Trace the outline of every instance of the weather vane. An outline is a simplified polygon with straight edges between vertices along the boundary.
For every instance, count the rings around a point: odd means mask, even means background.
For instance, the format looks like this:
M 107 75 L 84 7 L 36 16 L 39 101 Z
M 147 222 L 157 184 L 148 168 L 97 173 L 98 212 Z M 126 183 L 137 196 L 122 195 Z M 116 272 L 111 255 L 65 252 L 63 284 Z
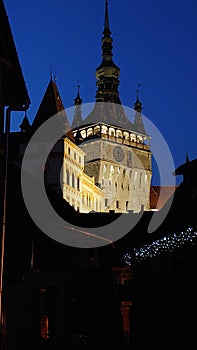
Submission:
M 137 88 L 136 90 L 137 96 L 137 100 L 139 97 L 139 88 L 141 85 L 142 84 L 137 84 Z

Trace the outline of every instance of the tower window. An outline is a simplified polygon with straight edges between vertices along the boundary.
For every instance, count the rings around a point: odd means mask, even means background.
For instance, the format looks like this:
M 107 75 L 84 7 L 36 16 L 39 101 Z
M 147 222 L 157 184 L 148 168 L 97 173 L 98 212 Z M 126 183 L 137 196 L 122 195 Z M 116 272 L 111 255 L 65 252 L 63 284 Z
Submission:
M 66 182 L 69 186 L 70 182 L 70 174 L 68 168 L 66 171 Z
M 94 129 L 90 128 L 87 130 L 87 136 L 89 136 L 93 135 L 93 130 Z
M 132 153 L 130 152 L 128 152 L 128 161 L 131 161 L 132 159 Z
M 129 140 L 129 133 L 124 132 L 124 136 L 125 140 Z
M 139 182 L 139 186 L 141 189 L 142 183 L 142 173 L 140 173 Z
M 103 134 L 107 134 L 107 127 L 106 126 L 102 126 L 102 132 Z
M 120 208 L 120 204 L 119 201 L 116 201 L 116 208 L 119 209 Z
M 110 173 L 113 174 L 114 173 L 114 169 L 113 165 L 110 165 Z
M 115 129 L 113 128 L 109 128 L 109 135 L 114 137 L 115 135 Z
M 80 180 L 78 176 L 77 181 L 77 190 L 80 191 Z
M 122 132 L 119 130 L 117 130 L 116 133 L 116 137 L 120 137 L 121 139 L 122 135 Z
M 75 177 L 73 172 L 72 177 L 72 186 L 74 189 L 75 185 Z

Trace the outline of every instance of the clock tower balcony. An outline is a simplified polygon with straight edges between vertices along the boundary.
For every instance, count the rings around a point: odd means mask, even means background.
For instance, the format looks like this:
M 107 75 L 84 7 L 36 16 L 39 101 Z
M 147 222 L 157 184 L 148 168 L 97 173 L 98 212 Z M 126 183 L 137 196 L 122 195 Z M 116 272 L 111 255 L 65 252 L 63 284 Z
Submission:
M 98 124 L 87 125 L 73 131 L 74 135 L 74 137 L 77 133 L 77 131 L 80 132 L 81 136 L 81 143 L 91 141 L 98 138 L 103 139 L 131 147 L 145 150 L 150 151 L 150 138 L 149 136 L 140 134 L 133 131 L 123 129 L 119 127 L 110 125 L 108 124 L 100 123 L 96 123 Z

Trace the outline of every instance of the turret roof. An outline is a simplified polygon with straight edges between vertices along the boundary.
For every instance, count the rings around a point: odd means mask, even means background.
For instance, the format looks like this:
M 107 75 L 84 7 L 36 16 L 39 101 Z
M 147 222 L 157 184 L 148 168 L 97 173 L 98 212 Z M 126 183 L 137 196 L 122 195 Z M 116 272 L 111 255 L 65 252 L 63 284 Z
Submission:
M 53 81 L 52 77 L 51 77 L 43 98 L 37 112 L 32 124 L 32 132 L 36 131 L 39 127 L 51 117 L 60 112 L 64 112 L 65 114 L 65 134 L 73 141 L 74 141 L 74 137 L 73 137 L 70 125 L 61 97 L 55 81 Z

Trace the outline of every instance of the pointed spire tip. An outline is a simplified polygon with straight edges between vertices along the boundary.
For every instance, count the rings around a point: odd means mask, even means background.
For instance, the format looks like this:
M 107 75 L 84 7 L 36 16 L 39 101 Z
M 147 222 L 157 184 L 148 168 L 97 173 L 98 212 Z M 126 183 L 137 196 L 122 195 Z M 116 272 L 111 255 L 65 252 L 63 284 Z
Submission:
M 103 34 L 108 36 L 109 35 L 111 34 L 109 22 L 109 17 L 108 4 L 108 0 L 106 0 L 105 5 L 105 18 L 104 29 Z
M 76 106 L 82 104 L 82 100 L 80 96 L 80 86 L 79 81 L 78 79 L 77 92 L 77 96 L 74 101 L 74 105 Z
M 141 85 L 142 84 L 137 84 L 136 93 L 136 101 L 134 105 L 134 109 L 138 112 L 141 113 L 142 109 L 142 104 L 139 99 L 139 88 Z

